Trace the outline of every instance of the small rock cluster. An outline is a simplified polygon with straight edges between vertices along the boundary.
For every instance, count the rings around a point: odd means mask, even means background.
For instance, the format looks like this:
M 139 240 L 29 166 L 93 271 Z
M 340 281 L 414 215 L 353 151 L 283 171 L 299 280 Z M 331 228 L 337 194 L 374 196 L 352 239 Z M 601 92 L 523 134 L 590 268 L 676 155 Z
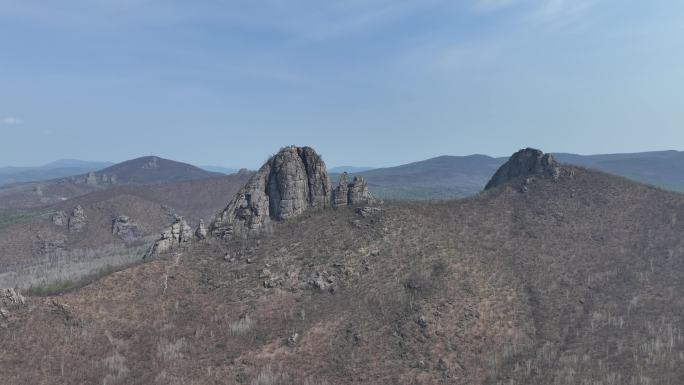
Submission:
M 362 207 L 360 207 L 356 209 L 356 213 L 362 217 L 367 218 L 365 217 L 370 217 L 380 213 L 382 210 L 380 207 L 366 206 Z
M 155 242 L 148 255 L 157 255 L 165 252 L 179 245 L 188 243 L 192 241 L 194 237 L 192 229 L 183 217 L 176 215 L 173 222 L 169 228 L 162 232 L 160 238 Z
M 133 241 L 138 239 L 144 236 L 144 231 L 142 227 L 138 224 L 131 221 L 129 217 L 124 215 L 120 215 L 113 220 L 112 225 L 112 232 L 114 235 L 127 242 Z
M 112 175 L 102 174 L 91 171 L 83 177 L 71 177 L 69 180 L 74 183 L 81 184 L 79 183 L 95 186 L 100 185 L 115 184 L 118 179 L 116 175 Z
M 53 214 L 52 219 L 52 223 L 57 226 L 66 226 L 68 223 L 68 218 L 67 214 L 63 211 L 58 211 Z
M 208 233 L 203 221 L 200 220 L 199 224 L 194 231 L 184 218 L 182 216 L 174 215 L 174 221 L 161 235 L 151 248 L 146 255 L 146 257 L 162 254 L 180 245 L 187 244 L 197 240 L 202 240 L 206 239 Z
M 355 176 L 352 182 L 348 182 L 348 175 L 345 171 L 340 177 L 339 183 L 332 193 L 332 203 L 334 207 L 345 206 L 349 205 L 354 206 L 374 202 L 375 200 L 369 190 L 364 178 L 360 176 Z
M 68 226 L 69 232 L 78 232 L 82 231 L 85 227 L 87 222 L 86 221 L 87 219 L 84 208 L 78 204 L 73 210 L 71 215 L 68 220 Z
M 24 297 L 18 292 L 12 288 L 0 288 L 0 319 L 7 320 L 10 316 L 10 311 L 26 306 L 26 301 Z
M 198 226 L 195 232 L 195 237 L 199 240 L 203 240 L 207 238 L 208 234 L 208 230 L 204 223 L 204 221 L 200 219 Z

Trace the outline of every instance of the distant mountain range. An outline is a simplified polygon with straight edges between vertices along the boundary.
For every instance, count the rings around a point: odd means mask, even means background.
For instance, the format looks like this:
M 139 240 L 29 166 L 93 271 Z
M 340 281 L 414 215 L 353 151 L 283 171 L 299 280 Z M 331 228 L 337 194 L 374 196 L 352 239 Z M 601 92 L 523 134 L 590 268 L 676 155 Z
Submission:
M 115 164 L 111 162 L 96 162 L 68 159 L 62 159 L 41 166 L 33 167 L 0 167 L 0 185 L 41 180 L 46 180 L 86 173 L 102 169 Z
M 480 155 L 464 156 L 442 156 L 399 166 L 384 168 L 349 166 L 332 167 L 329 171 L 335 184 L 340 173 L 344 172 L 365 177 L 372 192 L 383 199 L 431 200 L 470 196 L 480 191 L 499 166 L 508 159 Z M 80 195 L 84 187 L 88 191 L 93 183 L 101 185 L 114 181 L 114 184 L 153 184 L 205 178 L 211 176 L 236 173 L 238 169 L 209 165 L 198 167 L 157 157 L 143 157 L 114 165 L 108 162 L 89 162 L 69 159 L 56 161 L 40 167 L 0 167 L 0 186 L 31 181 L 68 180 L 80 186 L 76 190 L 70 185 L 60 185 L 58 196 L 70 197 Z M 562 153 L 554 154 L 559 162 L 595 169 L 674 191 L 684 192 L 684 152 L 674 151 L 657 151 L 636 153 L 589 155 Z M 95 172 L 94 178 L 86 181 L 89 172 Z M 0 200 L 4 199 L 7 191 L 0 191 Z M 21 184 L 22 193 L 27 184 Z M 1 207 L 7 202 L 0 202 Z M 43 188 L 46 182 L 40 183 Z M 70 187 L 67 192 L 64 187 Z
M 375 169 L 374 167 L 368 167 L 348 166 L 337 166 L 339 167 L 334 167 L 328 170 L 329 173 L 341 173 L 345 172 L 352 173 L 357 173 L 361 172 L 368 171 Z
M 130 185 L 152 185 L 195 180 L 223 176 L 223 174 L 206 171 L 190 164 L 178 162 L 154 156 L 146 156 L 123 162 L 95 171 L 45 180 L 10 184 L 0 187 L 0 209 L 24 209 L 49 205 L 96 191 Z
M 217 173 L 228 174 L 232 174 L 236 173 L 240 170 L 239 169 L 213 165 L 203 165 L 198 167 L 206 171 Z

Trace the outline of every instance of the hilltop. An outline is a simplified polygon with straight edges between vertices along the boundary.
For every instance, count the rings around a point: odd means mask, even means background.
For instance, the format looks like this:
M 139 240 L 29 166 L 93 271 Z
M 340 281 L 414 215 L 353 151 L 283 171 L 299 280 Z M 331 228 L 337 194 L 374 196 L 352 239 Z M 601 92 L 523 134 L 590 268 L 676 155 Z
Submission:
M 70 159 L 62 159 L 37 167 L 0 167 L 0 186 L 9 184 L 34 181 L 54 179 L 73 175 L 84 174 L 92 171 L 96 171 L 114 165 L 110 162 L 92 162 Z
M 471 196 L 482 190 L 491 176 L 508 159 L 483 155 L 471 155 L 469 156 L 442 156 L 426 160 L 393 167 L 375 169 L 367 171 L 362 170 L 354 173 L 365 177 L 372 192 L 382 199 L 417 200 L 433 200 L 448 199 Z M 657 151 L 651 152 L 617 154 L 585 155 L 562 153 L 553 153 L 560 163 L 591 168 L 674 191 L 684 192 L 684 176 L 681 172 L 684 167 L 684 152 L 674 151 Z
M 154 156 L 146 156 L 116 164 L 98 171 L 94 171 L 84 174 L 70 176 L 46 181 L 42 181 L 12 184 L 0 187 L 0 210 L 8 210 L 27 209 L 45 206 L 100 190 L 127 185 L 150 185 L 193 180 L 218 176 L 223 174 L 209 172 L 188 164 L 174 161 Z

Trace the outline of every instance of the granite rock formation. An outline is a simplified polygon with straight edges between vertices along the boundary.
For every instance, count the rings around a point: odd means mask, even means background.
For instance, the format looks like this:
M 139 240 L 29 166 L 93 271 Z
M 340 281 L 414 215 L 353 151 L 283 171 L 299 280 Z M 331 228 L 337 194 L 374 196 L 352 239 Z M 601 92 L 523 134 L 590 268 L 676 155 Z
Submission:
M 545 154 L 539 150 L 530 148 L 526 148 L 515 153 L 511 157 L 505 164 L 501 166 L 487 184 L 484 190 L 494 188 L 510 181 L 518 179 L 534 177 L 541 177 L 550 178 L 557 180 L 560 175 L 560 165 L 551 154 Z
M 291 146 L 282 149 L 265 163 L 229 204 L 225 210 L 217 216 L 210 229 L 211 234 L 222 238 L 236 235 L 245 236 L 268 228 L 272 221 L 280 221 L 298 216 L 308 209 L 320 209 L 331 206 L 331 190 L 325 164 L 319 155 L 311 147 L 301 147 Z
M 191 242 L 193 239 L 193 230 L 183 217 L 179 216 L 175 216 L 173 224 L 163 232 L 158 240 L 154 244 L 146 256 L 151 256 L 161 254 L 177 246 Z
M 84 209 L 78 204 L 74 209 L 68 221 L 68 226 L 69 232 L 79 232 L 86 226 L 86 222 L 87 218 Z
M 349 190 L 348 173 L 344 171 L 340 176 L 339 182 L 337 187 L 333 190 L 332 197 L 332 203 L 333 207 L 345 206 L 348 205 L 349 200 L 348 195 Z
M 340 177 L 339 185 L 333 190 L 332 199 L 332 203 L 334 207 L 353 205 L 353 206 L 357 205 L 373 203 L 375 200 L 369 190 L 364 178 L 359 176 L 355 176 L 352 182 L 348 182 L 348 175 L 345 171 Z
M 57 226 L 66 226 L 68 222 L 68 218 L 67 214 L 63 211 L 58 211 L 53 214 L 52 219 L 53 224 Z
M 14 310 L 26 306 L 26 301 L 24 297 L 18 292 L 12 288 L 0 288 L 0 320 L 7 320 L 10 315 L 10 310 Z
M 128 242 L 133 241 L 140 238 L 144 235 L 144 231 L 140 225 L 131 221 L 130 218 L 124 215 L 120 215 L 112 221 L 112 233 L 121 239 Z
M 201 218 L 198 225 L 198 226 L 195 232 L 195 237 L 199 240 L 203 240 L 207 238 L 208 234 L 208 230 L 203 220 Z

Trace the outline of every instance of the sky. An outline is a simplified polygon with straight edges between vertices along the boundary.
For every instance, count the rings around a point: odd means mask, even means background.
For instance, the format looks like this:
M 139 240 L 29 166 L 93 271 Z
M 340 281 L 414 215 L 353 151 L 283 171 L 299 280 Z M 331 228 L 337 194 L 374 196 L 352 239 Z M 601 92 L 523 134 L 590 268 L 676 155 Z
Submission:
M 677 0 L 201 0 L 0 0 L 0 165 L 37 165 L 64 158 L 116 161 L 152 154 L 189 163 L 255 168 L 284 145 L 310 145 L 322 154 L 328 165 L 390 166 L 442 155 L 485 154 L 504 157 L 528 145 L 551 152 L 604 153 L 684 149 L 684 2 Z

